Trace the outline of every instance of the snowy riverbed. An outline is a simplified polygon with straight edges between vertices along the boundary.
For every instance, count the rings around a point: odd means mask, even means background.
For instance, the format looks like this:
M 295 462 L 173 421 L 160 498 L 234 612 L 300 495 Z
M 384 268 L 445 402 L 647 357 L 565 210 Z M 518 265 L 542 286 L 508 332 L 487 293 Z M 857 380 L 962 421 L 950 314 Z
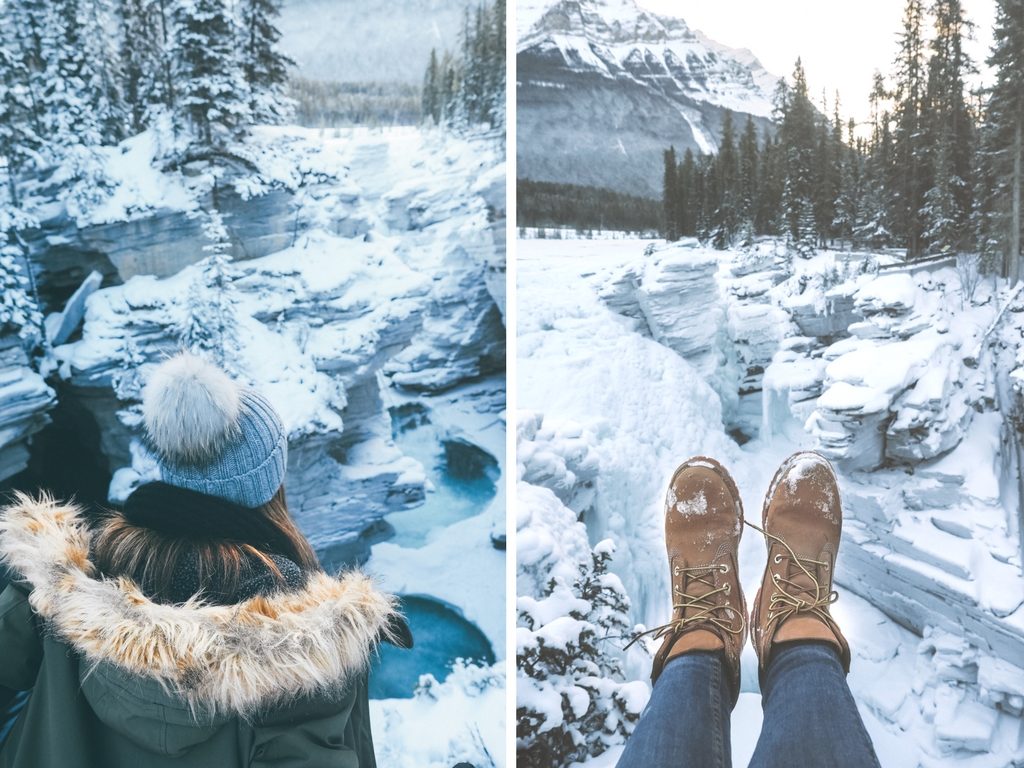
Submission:
M 770 245 L 760 257 L 678 246 L 645 255 L 646 242 L 528 240 L 519 242 L 519 421 L 543 419 L 543 436 L 533 435 L 526 461 L 557 455 L 561 473 L 520 466 L 539 485 L 556 483 L 558 496 L 584 518 L 589 545 L 610 537 L 617 546 L 612 570 L 622 578 L 633 605 L 633 620 L 651 627 L 666 620 L 669 604 L 660 506 L 666 480 L 679 461 L 698 453 L 716 456 L 732 469 L 748 509 L 757 509 L 779 462 L 795 449 L 828 449 L 822 415 L 828 406 L 843 414 L 889 411 L 889 439 L 883 448 L 858 442 L 841 441 L 832 446 L 851 520 L 840 556 L 840 599 L 834 610 L 855 652 L 849 681 L 883 764 L 895 768 L 944 765 L 1007 766 L 1021 753 L 1020 692 L 1003 695 L 1021 673 L 995 650 L 976 647 L 1020 620 L 1020 564 L 1011 517 L 998 492 L 998 422 L 989 411 L 965 419 L 958 403 L 991 410 L 990 383 L 947 372 L 994 315 L 994 296 L 966 312 L 950 334 L 937 298 L 955 275 L 875 278 L 874 270 L 861 275 L 841 255 L 827 254 L 794 266 L 780 263 Z M 531 588 L 521 563 L 539 561 L 580 534 L 530 529 L 545 498 L 530 481 L 519 483 L 520 590 Z M 749 644 L 744 653 L 741 699 L 733 719 L 734 763 L 742 766 L 752 753 L 761 720 L 755 658 Z M 941 588 L 949 588 L 991 630 L 959 636 L 953 629 L 961 609 L 914 602 Z M 755 592 L 764 566 L 764 543 L 748 530 L 741 543 L 741 577 L 748 596 Z M 951 555 L 970 563 L 958 586 L 927 551 L 951 542 L 970 551 Z M 902 462 L 920 470 L 916 480 L 870 452 L 892 447 L 932 452 Z M 882 610 L 899 611 L 881 592 L 908 589 L 905 605 L 923 638 L 892 621 Z M 948 539 L 927 514 L 939 498 L 955 499 L 944 517 L 961 521 L 959 535 Z M 631 650 L 625 658 L 626 680 L 645 681 L 651 664 L 644 650 Z M 950 374 L 966 380 L 947 398 L 953 407 L 922 417 Z M 901 418 L 910 419 L 918 413 L 917 433 L 932 440 L 900 440 Z M 857 293 L 858 311 L 842 319 L 844 292 Z M 843 327 L 811 337 L 813 322 L 843 322 Z M 613 766 L 621 746 L 588 763 Z M 966 490 L 941 496 L 946 474 Z M 907 572 L 906 582 L 873 565 L 877 561 Z M 996 614 L 989 608 L 996 592 L 1005 598 Z M 905 499 L 885 495 L 906 486 Z M 875 497 L 875 519 L 866 509 Z

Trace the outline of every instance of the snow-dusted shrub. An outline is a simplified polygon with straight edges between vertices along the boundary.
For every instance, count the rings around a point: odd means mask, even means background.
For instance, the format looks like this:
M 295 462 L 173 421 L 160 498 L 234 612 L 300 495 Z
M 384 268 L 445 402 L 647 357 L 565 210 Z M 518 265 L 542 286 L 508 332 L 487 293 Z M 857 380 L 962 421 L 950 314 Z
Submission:
M 620 661 L 614 650 L 629 632 L 629 601 L 620 579 L 607 571 L 615 548 L 609 539 L 593 548 L 589 561 L 578 563 L 578 575 L 571 584 L 554 578 L 539 599 L 528 596 L 518 598 L 517 659 L 517 765 L 556 768 L 605 752 L 610 746 L 622 742 L 632 731 L 648 696 L 644 683 L 624 683 Z
M 241 344 L 238 335 L 238 314 L 234 283 L 236 273 L 232 264 L 229 235 L 220 213 L 214 209 L 204 214 L 204 234 L 210 242 L 203 248 L 209 255 L 198 263 L 199 271 L 195 276 L 189 290 L 185 314 L 178 330 L 183 345 L 195 353 L 209 355 L 219 366 L 235 374 Z
M 412 698 L 370 700 L 371 720 L 378 764 L 395 768 L 448 768 L 460 764 L 468 764 L 478 768 L 493 768 L 503 764 L 505 697 L 506 678 L 503 661 L 487 667 L 458 660 L 443 683 L 428 673 L 422 676 Z
M 982 276 L 981 265 L 981 255 L 976 253 L 962 253 L 957 255 L 956 268 L 961 288 L 961 302 L 962 308 L 973 302 L 974 296 Z
M 41 325 L 41 316 L 31 291 L 30 283 L 22 264 L 21 248 L 15 243 L 10 242 L 5 232 L 0 230 L 0 332 L 13 331 L 26 338 L 34 333 Z

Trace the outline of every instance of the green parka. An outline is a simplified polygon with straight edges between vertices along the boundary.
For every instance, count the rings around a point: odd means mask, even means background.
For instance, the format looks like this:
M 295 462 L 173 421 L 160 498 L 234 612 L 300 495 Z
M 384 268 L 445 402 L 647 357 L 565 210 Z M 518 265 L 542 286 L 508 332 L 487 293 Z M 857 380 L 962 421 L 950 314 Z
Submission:
M 0 556 L 18 580 L 0 594 L 0 685 L 32 693 L 0 752 L 0 768 L 154 768 L 190 766 L 299 768 L 372 768 L 375 764 L 369 722 L 366 682 L 367 655 L 394 615 L 394 599 L 378 591 L 366 577 L 354 572 L 337 579 L 314 573 L 301 591 L 253 598 L 237 605 L 162 605 L 147 598 L 131 580 L 99 578 L 90 557 L 90 532 L 81 511 L 74 506 L 20 496 L 0 519 Z

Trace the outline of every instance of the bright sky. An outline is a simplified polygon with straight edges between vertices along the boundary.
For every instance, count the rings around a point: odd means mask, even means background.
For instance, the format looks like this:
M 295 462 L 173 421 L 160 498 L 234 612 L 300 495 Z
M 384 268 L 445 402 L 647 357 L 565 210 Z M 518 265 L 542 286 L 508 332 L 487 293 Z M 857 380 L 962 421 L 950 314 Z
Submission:
M 691 28 L 699 29 L 716 41 L 731 47 L 751 49 L 770 73 L 790 77 L 797 56 L 802 56 L 813 98 L 818 102 L 823 88 L 828 89 L 830 105 L 836 88 L 840 91 L 844 119 L 852 115 L 859 121 L 868 119 L 868 101 L 874 70 L 880 70 L 886 77 L 892 72 L 904 4 L 903 0 L 691 0 L 637 0 L 638 4 L 658 14 L 683 17 Z M 981 70 L 985 70 L 984 64 L 992 38 L 991 30 L 995 16 L 995 0 L 962 0 L 968 18 L 976 24 L 975 40 L 967 48 Z

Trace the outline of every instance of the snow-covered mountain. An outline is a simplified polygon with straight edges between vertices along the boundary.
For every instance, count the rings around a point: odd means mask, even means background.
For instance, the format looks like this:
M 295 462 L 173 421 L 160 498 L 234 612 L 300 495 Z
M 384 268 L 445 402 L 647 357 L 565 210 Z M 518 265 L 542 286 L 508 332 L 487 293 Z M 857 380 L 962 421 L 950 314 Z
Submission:
M 763 132 L 772 111 L 771 99 L 779 78 L 766 71 L 751 51 L 727 48 L 689 27 L 683 19 L 658 15 L 642 9 L 632 0 L 525 0 L 518 5 L 517 84 L 518 158 L 520 178 L 598 186 L 646 196 L 660 196 L 662 152 L 671 144 L 681 152 L 707 153 L 716 151 L 726 110 L 731 110 L 740 128 L 747 114 L 754 116 Z

